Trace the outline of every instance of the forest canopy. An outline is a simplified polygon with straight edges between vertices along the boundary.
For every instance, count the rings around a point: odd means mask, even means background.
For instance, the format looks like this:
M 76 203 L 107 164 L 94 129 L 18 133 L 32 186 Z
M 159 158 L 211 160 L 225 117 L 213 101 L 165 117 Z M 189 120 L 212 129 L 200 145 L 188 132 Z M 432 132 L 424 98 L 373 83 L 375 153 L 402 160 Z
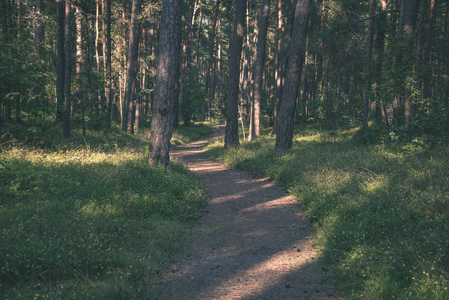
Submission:
M 240 60 L 237 74 L 230 74 L 231 53 L 230 48 L 236 13 L 235 1 L 190 0 L 178 1 L 181 8 L 181 38 L 179 52 L 180 59 L 174 94 L 175 100 L 170 105 L 171 126 L 204 120 L 222 118 L 232 108 L 234 117 L 243 120 L 251 139 L 258 138 L 261 127 L 276 126 L 280 117 L 285 81 L 292 75 L 299 88 L 291 92 L 295 103 L 289 108 L 296 124 L 314 123 L 323 126 L 358 126 L 384 136 L 447 135 L 448 122 L 449 68 L 448 2 L 428 0 L 388 1 L 384 0 L 248 1 L 242 27 L 242 50 L 236 54 Z M 88 130 L 108 127 L 120 123 L 122 129 L 131 133 L 150 127 L 160 45 L 160 34 L 164 26 L 161 20 L 163 1 L 138 0 L 130 1 L 103 0 L 87 1 L 1 0 L 0 53 L 0 123 L 29 122 L 52 119 L 63 128 L 63 135 L 69 138 L 71 129 Z M 295 41 L 294 28 L 300 17 L 305 25 L 303 38 Z M 296 50 L 302 56 L 294 72 L 288 64 Z M 300 15 L 295 14 L 301 3 L 310 3 L 310 7 Z M 238 92 L 229 82 L 238 75 Z M 278 128 L 276 133 L 281 137 L 287 133 Z M 237 97 L 233 104 L 227 107 L 226 103 Z M 139 7 L 133 16 L 133 6 Z

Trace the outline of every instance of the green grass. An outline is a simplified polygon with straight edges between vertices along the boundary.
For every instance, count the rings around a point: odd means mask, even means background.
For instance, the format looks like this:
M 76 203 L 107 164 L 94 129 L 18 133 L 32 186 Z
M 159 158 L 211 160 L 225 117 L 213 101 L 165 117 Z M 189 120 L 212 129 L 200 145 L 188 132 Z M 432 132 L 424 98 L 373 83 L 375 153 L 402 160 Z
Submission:
M 284 184 L 304 207 L 310 218 L 314 221 L 317 232 L 316 242 L 324 248 L 324 259 L 334 271 L 335 285 L 338 291 L 355 298 L 378 299 L 449 299 L 449 147 L 437 143 L 430 147 L 417 138 L 414 142 L 371 145 L 353 141 L 356 129 L 322 132 L 306 129 L 296 134 L 293 149 L 282 157 L 273 157 L 275 136 L 264 136 L 251 143 L 245 143 L 238 149 L 224 150 L 221 143 L 210 144 L 208 152 L 215 158 L 231 166 L 251 170 Z
M 0 292 L 2 299 L 100 299 L 145 298 L 151 297 L 151 284 L 162 264 L 185 247 L 184 236 L 194 225 L 199 209 L 205 204 L 205 195 L 199 182 L 179 163 L 173 163 L 171 174 L 147 164 L 147 135 L 130 136 L 114 129 L 101 132 L 88 132 L 85 141 L 76 130 L 68 142 L 58 138 L 59 130 L 44 124 L 40 126 L 16 126 L 10 132 L 3 127 L 0 155 Z M 179 138 L 186 141 L 199 132 L 207 131 L 206 126 L 193 126 L 188 130 L 182 129 L 186 136 L 178 132 Z

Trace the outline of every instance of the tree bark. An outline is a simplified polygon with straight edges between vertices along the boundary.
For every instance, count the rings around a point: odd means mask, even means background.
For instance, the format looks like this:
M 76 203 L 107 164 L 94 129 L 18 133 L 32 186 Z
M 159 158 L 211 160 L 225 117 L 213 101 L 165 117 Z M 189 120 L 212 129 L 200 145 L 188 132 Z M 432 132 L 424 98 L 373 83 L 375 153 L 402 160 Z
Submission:
M 71 14 L 72 16 L 71 8 L 72 10 L 71 0 L 65 0 L 64 31 L 64 57 L 65 61 L 64 74 L 64 99 L 63 122 L 63 138 L 70 138 L 71 128 L 70 120 L 71 112 L 71 42 L 72 38 L 71 25 Z
M 36 1 L 35 10 L 35 14 L 34 35 L 34 39 L 36 46 L 37 50 L 37 54 L 41 52 L 42 45 L 44 37 L 44 32 L 41 22 L 42 24 L 42 8 L 43 4 L 42 0 L 38 0 Z
M 432 43 L 433 26 L 434 20 L 434 16 L 435 0 L 430 0 L 429 15 L 429 22 L 428 26 L 427 35 L 426 45 L 424 51 L 424 60 L 423 64 L 425 77 L 424 76 L 423 89 L 423 99 L 429 99 L 431 96 L 431 84 L 432 78 L 431 73 L 432 75 L 431 66 L 431 59 L 430 55 Z
M 56 121 L 61 123 L 63 118 L 64 88 L 64 73 L 65 64 L 64 41 L 64 2 L 59 1 L 56 3 L 57 7 L 57 30 L 56 35 L 57 57 L 57 75 L 56 92 L 57 96 L 56 111 Z
M 76 36 L 75 40 L 76 48 L 76 58 L 75 71 L 76 81 L 78 82 L 75 96 L 72 102 L 72 108 L 76 107 L 81 99 L 82 89 L 82 85 L 81 78 L 83 69 L 83 65 L 84 61 L 83 62 L 82 43 L 82 18 L 81 11 L 77 6 L 75 9 L 75 14 Z
M 279 77 L 279 85 L 276 92 L 276 97 L 274 110 L 275 110 L 276 117 L 275 122 L 277 128 L 277 123 L 279 119 L 279 113 L 282 100 L 286 74 L 289 55 L 288 51 L 292 35 L 293 26 L 295 13 L 295 8 L 298 0 L 289 0 L 288 7 L 287 22 L 282 35 L 282 44 L 285 44 L 282 48 L 280 56 Z
M 96 70 L 99 75 L 100 73 L 100 66 L 99 45 L 99 23 L 100 5 L 99 0 L 96 0 L 96 7 L 95 28 L 95 50 L 96 66 Z M 101 92 L 98 88 L 97 93 L 97 99 L 98 103 L 97 108 L 97 112 L 100 116 L 103 112 L 103 106 Z
M 152 109 L 152 115 L 151 130 L 149 148 L 149 163 L 161 166 L 170 171 L 170 157 L 169 153 L 172 134 L 173 116 L 174 103 L 179 98 L 175 91 L 180 91 L 176 86 L 180 84 L 177 78 L 177 72 L 179 75 L 180 59 L 181 29 L 181 0 L 164 0 L 163 4 L 161 20 L 159 49 L 154 102 Z
M 368 129 L 369 110 L 370 100 L 369 96 L 371 89 L 371 63 L 372 55 L 373 33 L 373 26 L 374 4 L 375 6 L 374 0 L 370 0 L 369 9 L 369 17 L 367 35 L 367 44 L 365 60 L 365 74 L 366 78 L 365 79 L 364 95 L 363 116 L 363 120 L 362 127 L 364 130 Z
M 407 50 L 403 58 L 405 63 L 409 63 L 410 58 L 413 51 L 412 36 L 415 31 L 416 22 L 420 4 L 420 0 L 402 0 L 405 6 L 400 9 L 404 12 L 403 19 L 403 30 L 405 42 L 408 46 L 407 45 Z M 412 97 L 411 93 L 412 85 L 409 83 L 410 75 L 409 73 L 406 77 L 406 80 L 404 98 L 405 103 L 404 104 L 405 108 L 404 113 L 404 131 L 407 136 L 411 135 L 413 128 L 413 124 L 412 124 L 415 113 L 414 110 L 415 106 L 412 102 L 411 96 Z M 411 73 L 413 68 L 411 66 L 408 71 Z
M 261 14 L 259 21 L 259 29 L 257 45 L 257 50 L 256 57 L 253 74 L 254 88 L 253 114 L 252 123 L 253 121 L 251 139 L 259 138 L 260 134 L 261 103 L 262 96 L 264 65 L 265 67 L 265 61 L 266 43 L 268 27 L 270 4 L 270 0 L 264 0 L 262 6 Z
M 214 114 L 213 105 L 215 94 L 215 74 L 214 70 L 215 62 L 215 42 L 216 28 L 218 17 L 220 5 L 220 0 L 217 0 L 215 8 L 214 15 L 211 32 L 209 36 L 209 52 L 208 57 L 207 74 L 208 80 L 206 80 L 206 92 L 209 96 L 209 102 L 208 106 L 209 110 L 209 114 L 211 118 L 214 118 Z
M 111 121 L 113 100 L 112 87 L 112 48 L 111 27 L 111 23 L 112 11 L 111 7 L 112 0 L 106 0 L 106 18 L 105 22 L 106 27 L 105 42 L 106 55 L 105 72 L 106 83 L 105 88 L 105 95 L 106 105 L 107 109 L 105 117 L 107 122 L 110 123 Z
M 277 0 L 276 11 L 277 18 L 276 19 L 275 48 L 276 46 L 275 53 L 275 70 L 274 77 L 276 86 L 275 87 L 275 97 L 273 105 L 273 125 L 275 129 L 277 123 L 278 111 L 278 107 L 277 103 L 280 103 L 280 100 L 278 98 L 281 87 L 281 78 L 282 80 L 281 71 L 282 73 L 281 64 L 281 55 L 280 57 L 282 46 L 281 38 L 282 30 L 282 0 Z
M 122 130 L 132 134 L 134 133 L 134 124 L 133 120 L 134 112 L 134 93 L 136 86 L 136 81 L 138 66 L 139 45 L 140 31 L 141 0 L 133 0 L 132 12 L 130 26 L 130 30 L 128 54 L 128 63 L 126 85 L 122 116 Z
M 238 125 L 238 108 L 239 84 L 240 64 L 242 48 L 244 28 L 246 10 L 247 0 L 241 0 L 236 2 L 236 9 L 233 34 L 229 49 L 229 57 L 228 61 L 229 65 L 228 96 L 226 104 L 226 115 L 225 148 L 234 148 L 239 146 Z
M 311 4 L 312 0 L 298 0 L 296 4 L 294 22 L 293 26 L 292 41 L 290 45 L 287 71 L 280 109 L 278 125 L 276 129 L 276 134 L 275 155 L 281 155 L 285 154 L 287 150 L 291 148 L 292 144 L 294 123 L 294 119 L 296 111 L 296 101 L 299 89 L 300 82 L 305 52 L 304 48 L 306 40 L 308 28 Z
M 153 9 L 150 13 L 150 18 L 148 23 L 146 27 L 145 36 L 146 61 L 146 65 L 144 69 L 145 70 L 144 77 L 144 89 L 142 103 L 143 101 L 142 123 L 145 123 L 146 121 L 147 112 L 150 107 L 151 98 L 151 94 L 150 90 L 152 86 L 152 77 L 149 71 L 154 68 L 154 64 L 152 58 L 153 54 L 155 29 L 154 30 L 155 24 L 155 12 Z
M 186 18 L 187 32 L 187 38 L 185 46 L 186 51 L 185 60 L 185 65 L 183 83 L 182 104 L 182 112 L 184 121 L 184 125 L 190 125 L 191 120 L 192 116 L 191 92 L 190 79 L 191 75 L 192 55 L 193 33 L 193 24 L 192 24 L 194 16 L 195 0 L 189 0 L 189 5 Z M 207 89 L 207 83 L 206 86 Z

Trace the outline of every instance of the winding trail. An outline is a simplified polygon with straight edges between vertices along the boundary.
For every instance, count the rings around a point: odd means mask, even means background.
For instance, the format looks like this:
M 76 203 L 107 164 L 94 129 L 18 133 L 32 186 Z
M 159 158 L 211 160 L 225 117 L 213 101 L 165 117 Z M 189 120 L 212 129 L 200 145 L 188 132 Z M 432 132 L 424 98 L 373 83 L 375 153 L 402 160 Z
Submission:
M 185 252 L 184 256 L 167 270 L 162 283 L 156 287 L 157 299 L 323 299 L 341 299 L 332 292 L 330 275 L 321 262 L 319 252 L 312 244 L 313 227 L 300 208 L 284 188 L 274 184 L 267 179 L 259 179 L 246 172 L 232 169 L 209 159 L 202 149 L 209 138 L 217 138 L 223 130 L 222 126 L 215 135 L 190 144 L 178 147 L 172 152 L 173 156 L 184 162 L 193 173 L 201 180 L 210 200 L 204 211 L 199 224 L 190 237 L 192 244 Z

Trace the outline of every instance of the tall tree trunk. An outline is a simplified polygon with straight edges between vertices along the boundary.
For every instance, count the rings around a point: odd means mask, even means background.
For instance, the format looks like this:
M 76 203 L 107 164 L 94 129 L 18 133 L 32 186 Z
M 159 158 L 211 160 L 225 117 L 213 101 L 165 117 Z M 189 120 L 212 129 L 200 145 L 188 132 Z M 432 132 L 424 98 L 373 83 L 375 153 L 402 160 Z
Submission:
M 292 37 L 292 33 L 295 14 L 295 8 L 298 0 L 289 0 L 288 7 L 287 22 L 282 35 L 282 42 L 284 45 L 282 50 L 280 56 L 279 77 L 280 85 L 277 90 L 275 104 L 275 109 L 277 117 L 276 122 L 277 125 L 279 118 L 278 116 L 279 114 L 282 100 L 286 74 L 287 70 L 288 61 L 289 55 L 288 46 L 290 43 Z
M 99 36 L 100 32 L 99 31 L 100 5 L 99 1 L 101 0 L 96 0 L 96 8 L 95 29 L 95 50 L 96 64 L 96 68 L 97 74 L 100 74 L 100 64 L 99 45 Z M 100 116 L 103 112 L 103 106 L 101 92 L 98 88 L 97 93 L 97 107 L 98 113 Z
M 215 94 L 215 74 L 214 70 L 215 62 L 215 36 L 219 10 L 220 6 L 220 0 L 217 0 L 214 13 L 214 17 L 211 30 L 209 37 L 209 48 L 208 61 L 206 77 L 207 75 L 208 79 L 206 82 L 207 92 L 209 100 L 208 109 L 209 107 L 209 115 L 214 119 L 214 114 L 213 105 Z
M 254 89 L 253 112 L 253 116 L 252 120 L 253 122 L 251 138 L 254 139 L 260 136 L 261 103 L 263 83 L 263 77 L 265 62 L 266 42 L 268 29 L 268 25 L 270 5 L 270 0 L 264 0 L 262 6 L 261 14 L 259 21 L 259 29 L 257 45 L 257 50 L 253 73 Z
M 65 71 L 64 73 L 65 64 L 64 41 L 64 2 L 59 1 L 56 2 L 57 8 L 57 30 L 56 35 L 57 57 L 57 75 L 56 92 L 57 96 L 56 109 L 56 121 L 61 123 L 63 118 L 64 88 L 64 79 Z
M 141 0 L 133 0 L 132 12 L 130 26 L 130 31 L 128 53 L 128 63 L 126 85 L 122 116 L 122 130 L 132 134 L 134 133 L 134 124 L 133 120 L 134 112 L 134 94 L 136 86 L 138 63 L 140 28 Z
M 192 63 L 192 55 L 193 33 L 193 23 L 194 15 L 193 17 L 196 0 L 189 0 L 189 7 L 187 13 L 186 19 L 187 31 L 187 38 L 185 46 L 186 51 L 185 60 L 185 66 L 183 79 L 182 108 L 183 117 L 184 121 L 184 125 L 190 125 L 191 120 L 192 116 L 191 91 L 192 88 L 190 84 L 191 69 Z M 207 83 L 206 85 L 205 85 L 207 90 Z
M 63 138 L 70 138 L 71 126 L 70 122 L 71 108 L 71 42 L 72 38 L 71 25 L 71 21 L 72 9 L 71 0 L 65 0 L 64 31 L 64 57 L 65 61 L 64 74 L 64 99 L 63 122 Z
M 403 28 L 405 43 L 407 43 L 406 52 L 403 58 L 405 63 L 409 63 L 410 58 L 412 53 L 414 49 L 412 41 L 415 30 L 416 22 L 420 4 L 420 0 L 403 0 L 405 6 L 403 9 L 404 14 L 403 19 Z M 413 67 L 408 67 L 409 73 L 406 77 L 406 81 L 404 97 L 405 104 L 404 117 L 404 130 L 407 135 L 411 135 L 413 128 L 413 124 L 412 124 L 415 113 L 415 107 L 411 99 L 412 95 L 411 91 L 413 86 L 409 83 L 411 76 L 412 71 Z
M 151 103 L 150 97 L 151 93 L 150 91 L 152 84 L 152 78 L 150 72 L 153 68 L 154 65 L 152 60 L 154 43 L 155 21 L 155 13 L 153 9 L 150 13 L 150 19 L 146 27 L 145 36 L 146 62 L 144 78 L 144 89 L 142 103 L 143 101 L 142 123 L 145 123 L 146 121 L 147 112 L 150 107 L 150 101 Z
M 106 105 L 107 109 L 105 117 L 107 122 L 111 123 L 112 111 L 113 100 L 112 87 L 112 49 L 111 26 L 112 8 L 111 10 L 112 0 L 106 0 L 106 21 L 105 19 L 106 24 L 105 47 L 106 51 L 105 76 L 106 80 L 105 91 L 105 95 Z
M 305 51 L 304 47 L 306 40 L 308 29 L 310 10 L 312 0 L 298 0 L 296 4 L 292 38 L 289 54 L 287 71 L 280 109 L 278 125 L 276 129 L 276 134 L 275 155 L 281 155 L 285 154 L 287 150 L 291 148 L 292 144 L 294 123 L 294 119 L 296 111 L 296 101 L 299 89 Z
M 275 85 L 275 97 L 273 105 L 273 125 L 275 129 L 277 123 L 278 111 L 278 107 L 277 103 L 280 103 L 280 99 L 278 98 L 281 87 L 281 81 L 282 77 L 281 74 L 282 70 L 280 61 L 282 60 L 280 55 L 282 47 L 281 39 L 282 31 L 282 0 L 277 0 L 276 11 L 277 16 L 276 21 L 275 45 L 276 49 L 275 50 L 275 69 L 274 73 Z
M 73 113 L 81 100 L 82 94 L 82 77 L 81 79 L 83 69 L 83 65 L 84 61 L 83 62 L 82 43 L 82 18 L 81 11 L 77 6 L 75 9 L 76 39 L 75 38 L 76 53 L 76 59 L 75 72 L 77 84 L 76 94 L 72 102 L 72 111 Z
M 43 0 L 37 0 L 36 3 L 35 7 L 35 11 L 36 17 L 34 25 L 34 39 L 36 46 L 37 50 L 37 54 L 41 52 L 42 45 L 44 37 L 44 31 L 42 25 L 42 12 Z
M 376 29 L 377 27 L 376 48 L 377 55 L 376 68 L 376 77 L 377 85 L 380 85 L 383 79 L 382 78 L 383 62 L 384 58 L 385 42 L 386 30 L 388 26 L 386 13 L 387 11 L 387 0 L 380 0 L 381 4 L 381 8 L 382 12 L 379 14 Z M 380 98 L 380 102 L 382 118 L 383 122 L 388 130 L 393 117 L 388 114 L 387 105 L 392 105 L 386 103 L 384 96 L 381 93 Z
M 373 33 L 373 25 L 374 7 L 375 5 L 374 0 L 370 0 L 369 9 L 369 17 L 367 35 L 367 44 L 365 60 L 365 74 L 366 78 L 365 79 L 364 93 L 363 116 L 363 120 L 362 127 L 364 130 L 368 129 L 369 110 L 370 102 L 371 80 L 371 63 L 372 55 Z
M 170 148 L 170 141 L 172 136 L 173 114 L 174 103 L 178 98 L 175 92 L 180 90 L 175 86 L 179 85 L 179 80 L 177 77 L 179 73 L 180 61 L 181 29 L 181 0 L 164 0 L 163 4 L 161 20 L 159 49 L 155 91 L 155 97 L 152 109 L 152 118 L 150 139 L 149 146 L 149 163 L 161 166 L 167 170 L 171 169 L 169 152 Z
M 239 84 L 240 64 L 242 48 L 247 0 L 241 0 L 236 2 L 236 9 L 233 34 L 229 49 L 229 57 L 228 61 L 229 65 L 228 94 L 228 98 L 226 104 L 226 119 L 225 142 L 225 148 L 234 148 L 239 146 L 238 125 L 238 108 Z
M 423 97 L 425 100 L 431 98 L 431 82 L 432 77 L 430 52 L 431 52 L 433 30 L 434 16 L 435 0 L 430 0 L 429 17 L 429 22 L 427 32 L 427 37 L 426 44 L 424 50 L 424 60 L 423 64 L 425 77 L 424 76 L 423 89 Z

